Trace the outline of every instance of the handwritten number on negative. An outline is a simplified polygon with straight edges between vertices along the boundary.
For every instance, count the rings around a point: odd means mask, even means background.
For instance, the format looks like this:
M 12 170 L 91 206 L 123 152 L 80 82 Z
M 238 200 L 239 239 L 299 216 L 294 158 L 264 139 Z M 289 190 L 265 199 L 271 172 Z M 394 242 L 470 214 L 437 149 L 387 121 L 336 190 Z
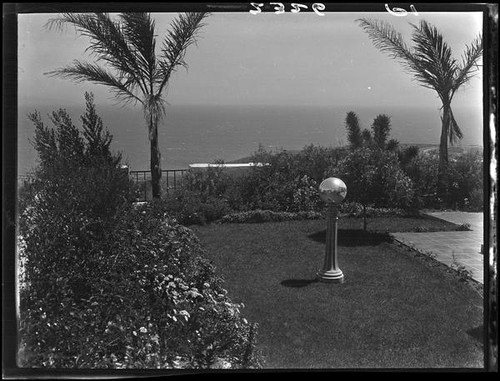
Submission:
M 278 2 L 271 2 L 270 5 L 275 6 L 274 8 L 275 14 L 281 14 L 285 13 L 285 4 Z M 325 10 L 325 5 L 322 3 L 314 3 L 311 7 L 316 14 L 320 16 L 325 16 L 321 11 Z M 262 7 L 264 7 L 264 3 L 253 3 L 252 1 L 251 5 L 254 9 L 250 10 L 251 14 L 255 15 L 262 12 Z M 307 9 L 308 7 L 307 5 L 296 3 L 291 3 L 292 10 L 289 10 L 293 13 L 298 13 L 303 9 Z
M 391 10 L 388 4 L 386 2 L 385 7 L 385 9 L 392 15 L 400 17 L 405 16 L 407 16 L 407 12 L 408 13 L 405 9 L 397 7 L 395 7 Z M 412 12 L 415 16 L 418 16 L 418 12 L 417 11 L 413 4 L 409 6 Z

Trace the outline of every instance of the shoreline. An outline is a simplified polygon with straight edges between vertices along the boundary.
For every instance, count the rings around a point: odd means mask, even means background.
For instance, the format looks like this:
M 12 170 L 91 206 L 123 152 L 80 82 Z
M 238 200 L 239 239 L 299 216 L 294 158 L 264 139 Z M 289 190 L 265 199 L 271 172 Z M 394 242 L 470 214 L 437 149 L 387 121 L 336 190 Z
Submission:
M 460 155 L 470 153 L 480 153 L 482 156 L 484 153 L 484 147 L 481 145 L 464 145 L 462 146 L 454 146 L 448 147 L 448 151 L 450 156 L 456 155 Z M 433 151 L 439 152 L 439 144 L 431 144 L 419 143 L 415 144 L 407 143 L 400 143 L 400 147 L 406 148 L 411 146 L 415 146 L 419 148 L 420 152 L 425 153 L 429 153 Z M 235 160 L 227 161 L 226 164 L 237 164 L 250 162 L 251 155 L 248 155 L 241 158 Z M 286 151 L 295 154 L 302 150 L 284 150 Z M 277 149 L 276 151 L 280 152 L 281 150 Z M 345 148 L 348 146 L 342 146 Z
M 472 152 L 473 153 L 477 153 L 484 154 L 484 147 L 481 145 L 465 145 L 461 146 L 454 146 L 448 147 L 450 157 L 451 156 L 460 155 Z M 417 146 L 422 153 L 429 153 L 434 150 L 437 154 L 439 150 L 439 144 L 429 144 L 419 143 L 415 144 L 407 143 L 400 143 L 401 147 Z M 250 163 L 252 154 L 249 154 L 240 158 L 233 160 L 223 161 L 227 164 L 233 164 Z M 189 165 L 194 164 L 213 164 L 213 162 L 205 163 L 193 162 L 188 164 L 185 168 L 163 168 L 164 170 L 179 169 L 189 169 Z M 22 179 L 28 176 L 31 173 L 25 172 L 18 172 L 17 175 L 18 179 Z M 136 169 L 138 168 L 130 168 L 131 171 L 149 171 L 149 168 Z M 285 151 L 295 154 L 302 150 L 286 150 Z M 280 152 L 283 149 L 274 149 L 270 151 Z

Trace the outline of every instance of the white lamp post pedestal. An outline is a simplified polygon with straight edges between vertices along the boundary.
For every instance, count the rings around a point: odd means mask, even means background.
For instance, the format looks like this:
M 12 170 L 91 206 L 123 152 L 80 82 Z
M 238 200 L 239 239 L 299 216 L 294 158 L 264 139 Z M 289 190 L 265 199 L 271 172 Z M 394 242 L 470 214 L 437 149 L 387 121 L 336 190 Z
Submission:
M 344 275 L 342 271 L 338 266 L 337 253 L 337 231 L 338 211 L 336 206 L 331 202 L 328 206 L 325 255 L 323 268 L 318 271 L 317 276 L 318 280 L 323 282 L 342 283 L 344 280 Z
M 341 202 L 345 197 L 347 193 L 347 188 L 344 182 L 337 178 L 332 178 L 325 179 L 320 185 L 319 190 L 321 199 L 326 202 L 328 206 L 327 219 L 325 257 L 323 267 L 317 273 L 317 279 L 322 282 L 335 283 L 344 283 L 344 274 L 338 265 L 337 254 L 337 231 L 338 211 L 337 204 Z

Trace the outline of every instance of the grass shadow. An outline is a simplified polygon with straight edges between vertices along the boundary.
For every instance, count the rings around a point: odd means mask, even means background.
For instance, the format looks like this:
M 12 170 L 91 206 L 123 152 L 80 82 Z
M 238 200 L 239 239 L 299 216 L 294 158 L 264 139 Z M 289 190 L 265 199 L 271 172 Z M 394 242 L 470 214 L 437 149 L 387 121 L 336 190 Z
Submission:
M 384 233 L 378 233 L 367 231 L 355 229 L 339 229 L 337 233 L 337 242 L 338 246 L 375 246 L 380 244 L 384 242 L 391 242 L 392 240 L 391 235 Z M 318 242 L 325 243 L 326 241 L 326 229 L 308 235 L 308 238 Z

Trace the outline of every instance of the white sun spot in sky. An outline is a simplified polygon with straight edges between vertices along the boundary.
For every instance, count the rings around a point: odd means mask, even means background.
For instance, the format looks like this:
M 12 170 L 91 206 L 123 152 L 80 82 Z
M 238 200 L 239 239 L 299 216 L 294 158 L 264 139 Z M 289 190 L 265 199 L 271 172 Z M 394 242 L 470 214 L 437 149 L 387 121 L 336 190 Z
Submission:
M 370 90 L 373 88 L 370 86 L 368 86 L 367 89 Z

